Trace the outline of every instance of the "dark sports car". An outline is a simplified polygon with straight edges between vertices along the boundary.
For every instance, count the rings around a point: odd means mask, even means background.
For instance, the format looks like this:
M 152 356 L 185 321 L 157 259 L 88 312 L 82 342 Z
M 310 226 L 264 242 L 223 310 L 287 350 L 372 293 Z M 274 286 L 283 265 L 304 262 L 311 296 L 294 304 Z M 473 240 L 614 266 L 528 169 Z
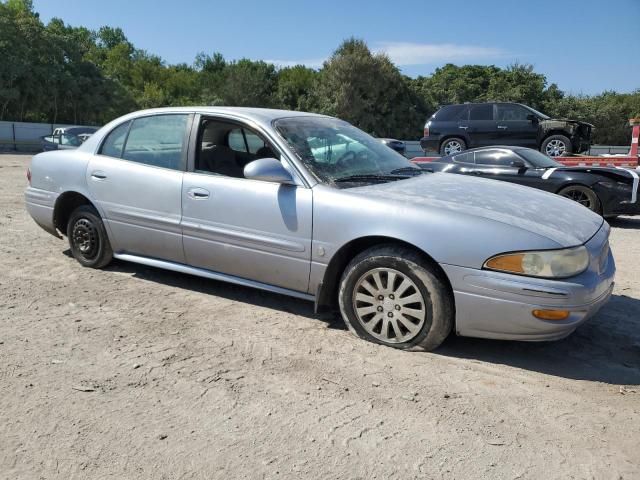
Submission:
M 506 181 L 536 188 L 561 195 L 576 201 L 607 218 L 613 218 L 619 215 L 640 215 L 640 203 L 638 189 L 639 178 L 638 171 L 612 167 L 567 167 L 536 150 L 519 147 L 496 146 L 473 149 L 443 157 L 437 161 L 421 164 L 422 168 L 434 172 L 444 172 L 478 176 L 486 178 Z

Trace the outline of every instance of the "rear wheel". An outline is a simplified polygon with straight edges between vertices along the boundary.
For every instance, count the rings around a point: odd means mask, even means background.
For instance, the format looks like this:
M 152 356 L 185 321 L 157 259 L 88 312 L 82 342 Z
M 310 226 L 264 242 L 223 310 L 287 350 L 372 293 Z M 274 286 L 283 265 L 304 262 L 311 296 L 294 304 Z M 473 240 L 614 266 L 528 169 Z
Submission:
M 595 192 L 586 186 L 578 185 L 572 185 L 562 189 L 557 193 L 560 195 L 575 201 L 588 208 L 596 213 L 601 214 L 601 204 Z
M 572 145 L 570 139 L 565 136 L 561 135 L 553 135 L 545 139 L 541 147 L 540 151 L 548 156 L 553 157 L 568 155 L 573 153 Z
M 103 223 L 97 211 L 91 205 L 81 205 L 72 212 L 67 227 L 67 234 L 71 251 L 74 257 L 81 264 L 86 267 L 95 268 L 101 268 L 107 265 L 112 259 L 113 254 L 107 234 Z
M 455 138 L 450 138 L 443 141 L 440 147 L 440 154 L 444 156 L 445 155 L 449 155 L 457 153 L 466 150 L 466 142 L 462 138 L 454 137 Z
M 445 281 L 435 267 L 428 264 L 415 252 L 409 249 L 392 245 L 384 245 L 369 249 L 356 256 L 345 269 L 340 284 L 339 301 L 342 317 L 351 332 L 369 341 L 400 349 L 432 350 L 438 347 L 452 330 L 454 319 L 453 297 Z

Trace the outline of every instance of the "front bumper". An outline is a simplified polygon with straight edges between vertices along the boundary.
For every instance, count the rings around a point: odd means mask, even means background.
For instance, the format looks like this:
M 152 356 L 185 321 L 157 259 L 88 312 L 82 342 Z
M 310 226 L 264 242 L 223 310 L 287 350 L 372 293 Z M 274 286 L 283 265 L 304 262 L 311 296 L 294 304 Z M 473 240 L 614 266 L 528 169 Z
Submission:
M 510 340 L 540 341 L 557 340 L 567 336 L 596 313 L 610 298 L 614 285 L 615 263 L 607 242 L 609 227 L 605 224 L 600 230 L 586 245 L 590 252 L 591 262 L 588 270 L 578 276 L 562 280 L 546 280 L 449 265 L 442 265 L 454 289 L 456 312 L 456 334 L 463 336 Z M 557 309 L 568 310 L 572 313 L 565 321 L 546 321 L 535 318 L 532 314 L 533 309 Z M 606 254 L 606 261 L 601 263 L 601 254 Z

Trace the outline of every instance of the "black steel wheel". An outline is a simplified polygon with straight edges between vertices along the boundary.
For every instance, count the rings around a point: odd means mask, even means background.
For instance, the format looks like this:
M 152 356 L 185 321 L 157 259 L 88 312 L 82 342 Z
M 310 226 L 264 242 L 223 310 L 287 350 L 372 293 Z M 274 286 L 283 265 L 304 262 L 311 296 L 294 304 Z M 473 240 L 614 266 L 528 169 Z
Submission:
M 78 262 L 84 266 L 92 268 L 101 268 L 107 265 L 112 259 L 112 251 L 104 225 L 97 211 L 91 205 L 83 205 L 75 209 L 69 219 L 67 227 L 67 234 L 71 251 L 74 257 Z

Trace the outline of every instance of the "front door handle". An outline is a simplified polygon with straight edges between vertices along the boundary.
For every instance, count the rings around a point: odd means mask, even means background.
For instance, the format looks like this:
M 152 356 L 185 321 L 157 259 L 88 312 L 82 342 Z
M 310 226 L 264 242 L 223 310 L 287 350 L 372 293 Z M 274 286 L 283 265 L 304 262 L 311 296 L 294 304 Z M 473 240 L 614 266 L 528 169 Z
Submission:
M 498 125 L 497 128 L 500 129 L 506 130 L 508 127 L 504 125 Z
M 91 173 L 91 177 L 96 180 L 103 180 L 107 178 L 107 176 L 104 172 L 100 171 L 94 171 Z
M 464 125 L 460 125 L 459 128 L 459 129 L 463 129 L 466 130 L 470 127 Z
M 199 200 L 200 199 L 205 199 L 209 198 L 210 194 L 209 191 L 206 190 L 202 188 L 196 187 L 198 188 L 192 188 L 188 190 L 187 195 L 191 198 Z

